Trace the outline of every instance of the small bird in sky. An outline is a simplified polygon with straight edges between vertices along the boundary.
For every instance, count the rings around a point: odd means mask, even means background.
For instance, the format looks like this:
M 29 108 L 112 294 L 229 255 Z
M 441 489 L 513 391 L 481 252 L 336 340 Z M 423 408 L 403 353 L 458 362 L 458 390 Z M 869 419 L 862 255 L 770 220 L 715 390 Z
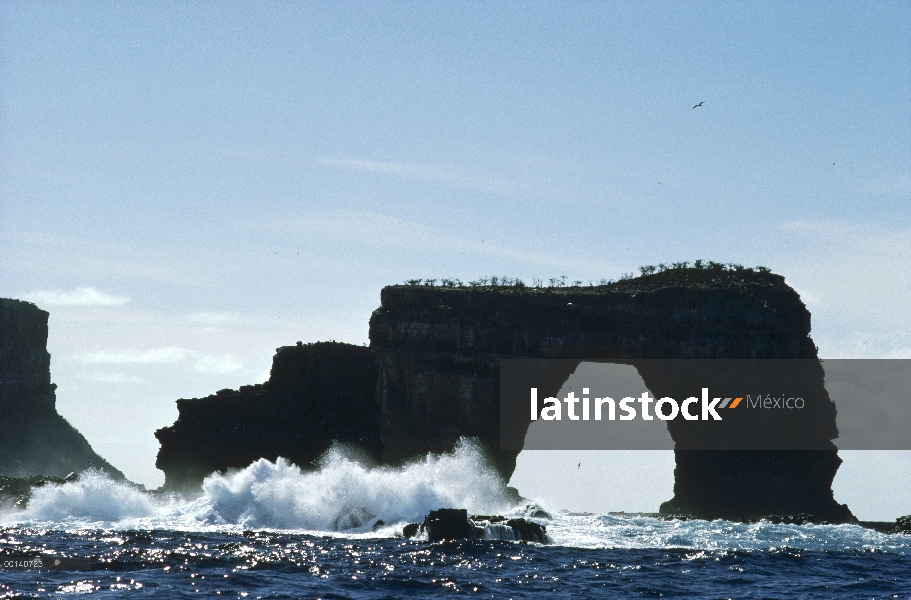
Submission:
M 581 468 L 581 463 L 580 461 L 577 465 L 577 470 Z
M 701 102 L 696 105 L 692 107 L 694 108 L 692 109 L 703 106 L 704 102 L 704 101 Z

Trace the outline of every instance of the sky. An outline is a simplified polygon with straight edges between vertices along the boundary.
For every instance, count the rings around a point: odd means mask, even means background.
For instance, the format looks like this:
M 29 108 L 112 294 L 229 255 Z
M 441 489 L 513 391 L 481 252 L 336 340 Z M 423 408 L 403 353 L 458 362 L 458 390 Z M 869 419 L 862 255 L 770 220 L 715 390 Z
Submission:
M 154 488 L 164 481 L 153 461 L 159 447 L 152 433 L 177 419 L 174 401 L 265 380 L 277 346 L 324 340 L 368 343 L 368 321 L 383 286 L 415 278 L 503 276 L 597 280 L 635 271 L 640 265 L 701 259 L 769 266 L 799 292 L 813 315 L 813 339 L 827 358 L 911 358 L 911 2 L 637 2 L 559 3 L 23 2 L 0 2 L 0 296 L 31 300 L 51 313 L 49 346 L 59 411 L 88 438 L 95 449 L 132 479 Z M 855 478 L 840 487 L 861 499 L 873 483 Z M 882 461 L 911 472 L 911 455 L 895 454 Z M 522 470 L 556 459 L 520 456 Z M 660 496 L 670 480 L 664 470 L 652 490 Z M 611 504 L 595 491 L 585 497 L 591 506 Z M 543 482 L 540 495 L 557 494 L 560 486 Z M 852 472 L 845 463 L 835 486 Z M 895 473 L 876 480 L 887 487 Z

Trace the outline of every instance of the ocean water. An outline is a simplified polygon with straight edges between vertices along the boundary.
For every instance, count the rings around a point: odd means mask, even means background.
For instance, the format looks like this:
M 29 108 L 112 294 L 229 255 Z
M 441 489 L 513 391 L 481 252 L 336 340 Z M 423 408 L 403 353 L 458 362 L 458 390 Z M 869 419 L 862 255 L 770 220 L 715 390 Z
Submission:
M 534 505 L 512 505 L 476 447 L 464 443 L 451 455 L 433 456 L 399 469 L 366 467 L 339 448 L 326 454 L 318 471 L 303 473 L 283 460 L 273 463 L 262 460 L 239 472 L 208 478 L 196 498 L 149 494 L 96 473 L 84 473 L 77 481 L 37 489 L 25 509 L 0 514 L 0 560 L 38 553 L 47 566 L 57 559 L 77 559 L 76 570 L 0 568 L 0 597 L 56 597 L 69 594 L 113 596 L 277 598 L 383 598 L 470 595 L 495 598 L 563 597 L 802 598 L 911 598 L 911 536 L 883 534 L 856 526 L 741 524 L 724 521 L 668 521 L 637 515 L 572 514 Z M 421 521 L 428 511 L 443 507 L 468 508 L 468 512 L 528 517 L 547 526 L 549 545 L 500 540 L 503 531 L 488 530 L 486 540 L 435 543 L 399 537 L 404 523 Z

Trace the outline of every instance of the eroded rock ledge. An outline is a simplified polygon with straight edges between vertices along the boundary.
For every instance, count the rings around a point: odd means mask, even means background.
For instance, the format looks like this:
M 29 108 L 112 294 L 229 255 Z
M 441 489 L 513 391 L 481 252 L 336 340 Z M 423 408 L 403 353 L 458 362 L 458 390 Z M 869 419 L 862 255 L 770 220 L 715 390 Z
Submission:
M 306 469 L 336 441 L 360 448 L 371 460 L 382 461 L 378 409 L 375 400 L 377 378 L 374 352 L 365 347 L 333 342 L 320 343 L 282 347 L 276 350 L 269 380 L 263 384 L 242 387 L 237 391 L 227 389 L 202 399 L 182 399 L 177 401 L 179 418 L 172 426 L 159 429 L 155 434 L 162 445 L 155 465 L 166 473 L 165 489 L 197 489 L 205 477 L 213 472 L 245 467 L 261 457 L 274 461 L 279 455 Z

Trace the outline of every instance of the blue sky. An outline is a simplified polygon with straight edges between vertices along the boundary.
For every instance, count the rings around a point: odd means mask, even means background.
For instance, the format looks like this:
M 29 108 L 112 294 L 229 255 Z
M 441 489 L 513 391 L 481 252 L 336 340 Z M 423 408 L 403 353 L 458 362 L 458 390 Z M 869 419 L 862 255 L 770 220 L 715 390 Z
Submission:
M 32 299 L 51 312 L 50 350 L 60 409 L 103 455 L 138 481 L 158 485 L 153 431 L 176 418 L 173 400 L 263 380 L 276 346 L 327 339 L 364 343 L 381 286 L 414 277 L 476 278 L 483 275 L 581 279 L 613 278 L 640 265 L 700 258 L 771 267 L 799 291 L 813 314 L 814 337 L 824 357 L 911 357 L 911 2 L 421 3 L 3 2 L 0 17 L 0 296 Z

